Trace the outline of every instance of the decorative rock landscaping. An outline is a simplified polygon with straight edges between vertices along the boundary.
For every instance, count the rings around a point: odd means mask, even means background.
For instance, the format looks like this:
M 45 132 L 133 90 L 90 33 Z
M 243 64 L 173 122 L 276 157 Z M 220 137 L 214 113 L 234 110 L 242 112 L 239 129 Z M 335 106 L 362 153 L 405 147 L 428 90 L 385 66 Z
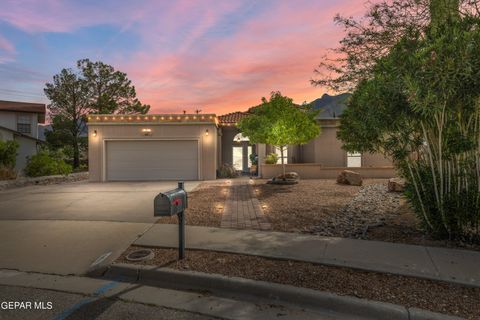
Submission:
M 337 179 L 337 183 L 340 184 L 348 185 L 361 186 L 362 184 L 362 178 L 360 174 L 353 171 L 348 170 L 344 170 L 338 175 Z
M 31 185 L 47 185 L 63 183 L 70 182 L 74 182 L 83 180 L 87 180 L 89 176 L 87 172 L 82 172 L 78 173 L 74 173 L 67 175 L 58 175 L 38 177 L 32 178 L 24 177 L 20 177 L 14 180 L 10 180 L 0 181 L 0 191 L 2 190 L 19 187 L 23 187 Z
M 383 225 L 388 218 L 395 216 L 399 208 L 403 203 L 401 193 L 394 193 L 388 192 L 386 184 L 372 184 L 361 188 L 356 196 L 346 205 L 335 214 L 326 216 L 322 224 L 314 227 L 310 232 L 323 236 L 336 236 L 345 237 L 362 238 L 368 230 L 368 228 L 375 227 Z

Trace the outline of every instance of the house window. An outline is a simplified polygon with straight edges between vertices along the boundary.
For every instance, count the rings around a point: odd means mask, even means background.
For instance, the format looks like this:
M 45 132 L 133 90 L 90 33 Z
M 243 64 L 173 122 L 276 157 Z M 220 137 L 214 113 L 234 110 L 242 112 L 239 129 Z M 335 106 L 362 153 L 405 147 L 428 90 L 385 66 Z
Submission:
M 31 115 L 18 115 L 17 120 L 17 131 L 21 133 L 27 134 L 31 134 Z
M 355 152 L 351 153 L 347 153 L 347 167 L 361 167 L 362 165 L 362 157 L 361 153 Z
M 282 158 L 281 149 L 278 147 L 274 147 L 274 151 L 278 156 L 277 164 L 282 164 Z M 287 164 L 288 162 L 288 147 L 284 147 L 283 153 L 284 163 Z

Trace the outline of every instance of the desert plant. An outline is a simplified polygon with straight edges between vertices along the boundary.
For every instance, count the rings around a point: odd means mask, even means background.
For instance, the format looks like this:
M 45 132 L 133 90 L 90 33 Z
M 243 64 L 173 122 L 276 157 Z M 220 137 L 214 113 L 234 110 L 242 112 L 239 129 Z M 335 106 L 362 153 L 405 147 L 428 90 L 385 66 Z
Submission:
M 218 177 L 221 178 L 234 178 L 238 176 L 238 172 L 236 170 L 231 164 L 225 163 L 218 169 Z
M 446 16 L 443 23 L 435 23 L 423 33 L 413 34 L 400 40 L 374 67 L 370 78 L 362 80 L 357 86 L 349 102 L 349 106 L 341 118 L 339 136 L 345 143 L 344 147 L 349 151 L 382 152 L 391 157 L 407 181 L 406 194 L 422 222 L 425 231 L 441 238 L 480 238 L 480 76 L 480 28 L 480 17 L 458 18 Z
M 30 177 L 35 177 L 53 175 L 66 175 L 72 173 L 72 166 L 66 163 L 56 155 L 46 151 L 42 151 L 35 155 L 29 158 L 25 170 L 25 174 Z
M 272 153 L 268 154 L 265 158 L 265 163 L 268 164 L 277 164 L 278 160 L 278 155 L 275 153 Z

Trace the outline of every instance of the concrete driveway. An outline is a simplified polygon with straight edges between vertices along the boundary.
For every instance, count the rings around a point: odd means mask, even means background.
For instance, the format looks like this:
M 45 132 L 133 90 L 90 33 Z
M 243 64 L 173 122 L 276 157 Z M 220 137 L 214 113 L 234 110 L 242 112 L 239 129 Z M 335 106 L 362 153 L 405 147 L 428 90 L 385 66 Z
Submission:
M 128 182 L 94 183 L 83 182 L 48 186 L 34 186 L 9 190 L 0 192 L 0 220 L 68 220 L 101 221 L 142 222 L 155 222 L 153 215 L 153 199 L 160 192 L 176 188 L 177 182 L 164 181 L 162 182 Z M 187 192 L 195 188 L 200 182 L 185 182 Z
M 153 216 L 153 198 L 159 193 L 176 187 L 176 182 L 91 183 L 82 182 L 68 184 L 19 188 L 0 192 L 0 264 L 0 268 L 47 273 L 81 275 L 97 266 L 110 263 L 157 220 Z M 187 193 L 196 187 L 200 182 L 186 182 Z

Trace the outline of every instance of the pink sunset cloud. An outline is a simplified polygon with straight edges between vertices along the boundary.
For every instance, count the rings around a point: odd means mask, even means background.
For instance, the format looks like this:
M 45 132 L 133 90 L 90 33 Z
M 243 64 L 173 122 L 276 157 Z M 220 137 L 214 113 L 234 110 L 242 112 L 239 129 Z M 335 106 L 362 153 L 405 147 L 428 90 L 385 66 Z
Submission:
M 270 1 L 252 2 L 247 0 L 239 1 L 215 1 L 211 0 L 193 1 L 157 1 L 153 0 L 88 2 L 60 0 L 24 1 L 6 0 L 3 6 L 9 9 L 0 11 L 0 21 L 20 30 L 43 43 L 45 34 L 65 34 L 74 38 L 78 32 L 91 28 L 94 37 L 96 26 L 107 26 L 117 31 L 110 35 L 108 40 L 95 47 L 81 47 L 75 52 L 82 52 L 82 56 L 74 55 L 69 66 L 74 65 L 76 59 L 86 57 L 114 65 L 119 70 L 126 72 L 136 86 L 137 94 L 141 101 L 152 106 L 151 112 L 177 112 L 199 108 L 206 112 L 224 113 L 248 108 L 259 103 L 261 98 L 277 90 L 293 98 L 295 102 L 311 101 L 326 93 L 324 89 L 311 86 L 310 79 L 314 76 L 313 71 L 328 48 L 335 47 L 342 36 L 342 30 L 333 24 L 333 16 L 338 13 L 357 16 L 365 12 L 364 0 L 326 0 Z M 15 46 L 0 35 L 0 64 L 3 54 L 11 59 L 15 54 Z M 48 50 L 62 50 L 55 47 Z

